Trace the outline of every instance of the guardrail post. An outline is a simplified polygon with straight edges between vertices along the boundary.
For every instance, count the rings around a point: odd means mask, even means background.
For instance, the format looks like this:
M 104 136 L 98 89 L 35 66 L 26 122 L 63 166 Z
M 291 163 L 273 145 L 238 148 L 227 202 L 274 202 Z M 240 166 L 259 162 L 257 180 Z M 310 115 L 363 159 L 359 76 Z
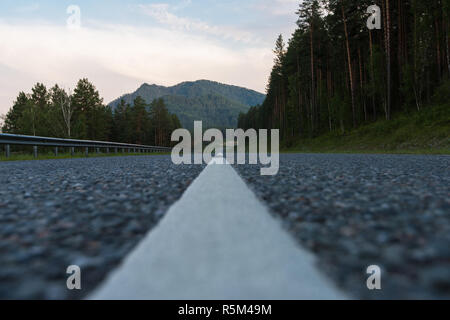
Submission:
M 10 156 L 10 145 L 8 144 L 6 145 L 5 146 L 5 154 L 8 159 Z
M 71 147 L 71 152 L 70 150 L 71 156 L 74 156 L 75 152 L 75 148 L 73 147 Z
M 89 149 L 87 146 L 85 149 L 85 156 L 88 157 L 89 155 Z
M 96 151 L 96 153 L 99 154 L 100 152 L 100 150 L 97 146 Z
M 109 154 L 110 150 L 109 151 L 109 147 L 106 148 L 106 153 Z
M 118 153 L 118 148 L 116 146 L 114 149 L 114 153 L 118 154 L 116 153 Z
M 37 146 L 33 146 L 33 152 L 34 158 L 37 158 L 38 156 L 38 147 Z
M 54 153 L 57 158 L 58 154 L 58 147 L 55 147 L 54 152 Z

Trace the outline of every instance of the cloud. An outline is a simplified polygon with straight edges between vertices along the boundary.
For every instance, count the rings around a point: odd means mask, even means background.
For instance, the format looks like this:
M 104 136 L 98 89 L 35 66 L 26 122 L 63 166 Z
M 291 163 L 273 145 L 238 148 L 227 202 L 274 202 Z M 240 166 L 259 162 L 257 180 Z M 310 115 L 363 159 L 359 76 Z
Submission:
M 192 32 L 197 32 L 212 36 L 220 37 L 226 40 L 229 39 L 246 43 L 260 43 L 261 41 L 258 37 L 248 31 L 242 30 L 228 26 L 219 26 L 211 25 L 203 21 L 178 16 L 171 12 L 184 7 L 183 5 L 172 8 L 168 3 L 158 3 L 156 4 L 143 4 L 139 5 L 140 10 L 145 14 L 153 18 L 158 22 L 171 28 L 176 30 Z M 185 6 L 191 2 L 189 1 L 185 2 Z
M 303 1 L 299 0 L 259 0 L 254 5 L 255 8 L 268 14 L 278 16 L 291 16 L 295 14 L 299 7 L 299 4 Z
M 177 4 L 172 8 L 175 10 L 180 10 L 184 9 L 188 7 L 192 4 L 192 0 L 183 0 L 179 3 Z
M 20 6 L 15 9 L 16 12 L 19 13 L 32 13 L 37 11 L 40 9 L 40 5 L 37 3 L 31 3 L 31 4 Z
M 231 48 L 203 36 L 191 34 L 184 29 L 167 30 L 155 27 L 139 28 L 126 25 L 108 25 L 99 23 L 94 26 L 84 27 L 77 31 L 70 31 L 64 26 L 34 22 L 8 23 L 0 19 L 0 70 L 8 70 L 0 73 L 0 83 L 2 90 L 0 97 L 0 114 L 6 113 L 19 91 L 30 91 L 33 84 L 37 81 L 43 82 L 49 86 L 58 83 L 66 87 L 74 87 L 78 78 L 87 77 L 97 86 L 106 103 L 127 92 L 133 91 L 144 82 L 170 85 L 189 80 L 208 79 L 243 86 L 263 92 L 272 63 L 272 54 L 270 48 L 254 45 L 241 48 Z M 193 24 L 190 28 L 205 28 L 204 26 Z

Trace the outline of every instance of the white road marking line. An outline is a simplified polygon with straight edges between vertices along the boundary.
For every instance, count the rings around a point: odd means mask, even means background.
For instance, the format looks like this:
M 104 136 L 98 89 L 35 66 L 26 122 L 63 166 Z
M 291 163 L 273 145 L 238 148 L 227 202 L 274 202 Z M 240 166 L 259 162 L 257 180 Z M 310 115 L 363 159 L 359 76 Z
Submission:
M 210 164 L 205 169 L 186 191 L 180 200 L 171 207 L 158 226 L 149 233 L 118 269 L 114 271 L 100 288 L 92 295 L 90 299 L 205 299 L 209 300 L 224 299 L 346 299 L 345 295 L 340 292 L 315 269 L 313 256 L 299 247 L 291 237 L 269 213 L 230 165 Z

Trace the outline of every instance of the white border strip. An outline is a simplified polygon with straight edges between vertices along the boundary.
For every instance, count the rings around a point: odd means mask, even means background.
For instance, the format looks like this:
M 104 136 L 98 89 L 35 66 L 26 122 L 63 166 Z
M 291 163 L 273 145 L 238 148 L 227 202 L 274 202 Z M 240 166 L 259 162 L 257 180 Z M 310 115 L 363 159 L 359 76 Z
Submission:
M 205 169 L 186 191 L 180 200 L 171 207 L 158 226 L 153 229 L 124 262 L 90 298 L 95 299 L 179 299 L 183 300 L 214 299 L 234 300 L 249 299 L 345 299 L 344 295 L 340 292 L 315 269 L 313 256 L 299 247 L 250 190 L 230 165 L 210 164 Z

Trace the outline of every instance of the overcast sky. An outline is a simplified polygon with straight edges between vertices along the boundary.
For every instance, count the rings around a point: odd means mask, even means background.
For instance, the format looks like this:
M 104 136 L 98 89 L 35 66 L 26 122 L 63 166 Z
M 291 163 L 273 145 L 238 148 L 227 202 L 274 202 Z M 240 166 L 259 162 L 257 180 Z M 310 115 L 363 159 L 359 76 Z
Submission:
M 86 77 L 94 83 L 107 103 L 121 95 L 135 90 L 144 82 L 165 85 L 173 85 L 183 81 L 206 79 L 242 86 L 264 92 L 273 59 L 272 49 L 277 35 L 281 32 L 287 40 L 294 31 L 299 0 L 176 0 L 170 1 L 130 0 L 82 0 L 64 1 L 0 0 L 0 113 L 5 115 L 20 91 L 30 92 L 33 85 L 38 81 L 50 86 L 57 83 L 66 88 L 74 88 L 78 79 Z M 68 28 L 67 21 L 71 14 L 66 13 L 69 5 L 78 5 L 81 13 L 81 28 Z

